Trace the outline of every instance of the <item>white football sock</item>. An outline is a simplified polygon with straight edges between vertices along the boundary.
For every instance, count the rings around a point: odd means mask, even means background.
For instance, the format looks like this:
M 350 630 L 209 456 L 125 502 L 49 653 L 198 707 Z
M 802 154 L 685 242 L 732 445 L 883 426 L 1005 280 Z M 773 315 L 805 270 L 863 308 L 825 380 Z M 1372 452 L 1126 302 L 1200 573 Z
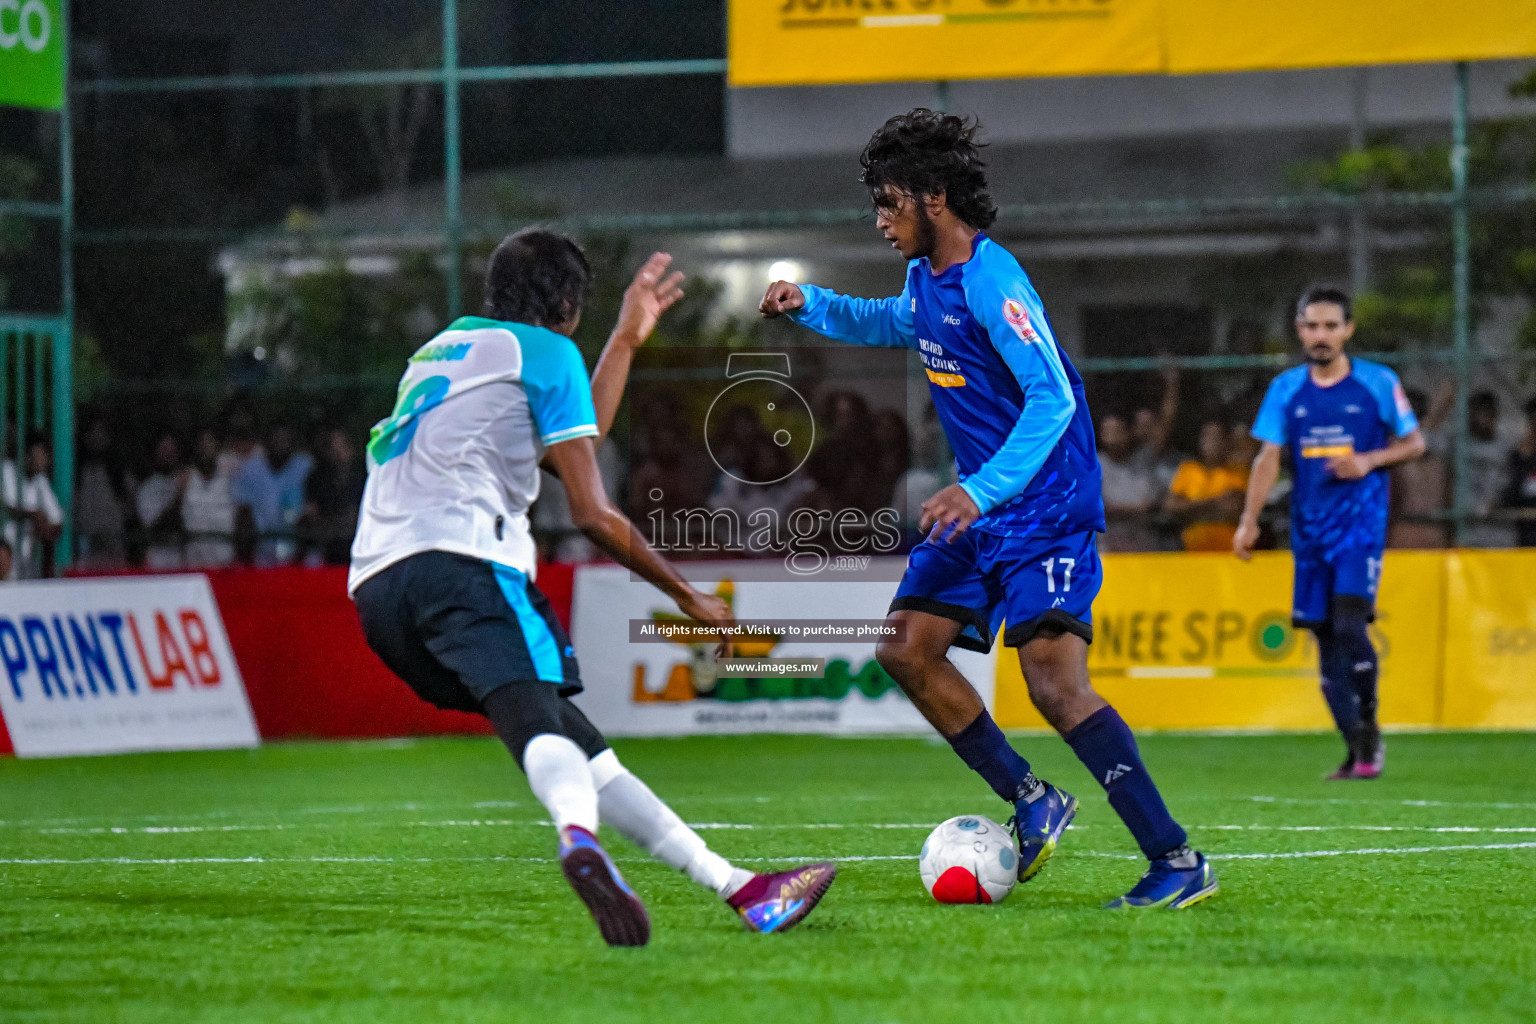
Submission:
M 598 798 L 585 752 L 567 737 L 545 732 L 530 739 L 523 751 L 524 769 L 534 794 L 551 816 L 558 830 L 573 825 L 581 827 L 595 834 L 598 828 Z
M 590 761 L 591 775 L 596 786 L 602 820 L 662 862 L 684 872 L 695 882 L 714 891 L 723 899 L 728 899 L 753 877 L 752 873 L 735 867 L 722 857 L 708 849 L 703 839 L 695 832 L 642 781 L 621 764 L 612 750 L 605 750 Z

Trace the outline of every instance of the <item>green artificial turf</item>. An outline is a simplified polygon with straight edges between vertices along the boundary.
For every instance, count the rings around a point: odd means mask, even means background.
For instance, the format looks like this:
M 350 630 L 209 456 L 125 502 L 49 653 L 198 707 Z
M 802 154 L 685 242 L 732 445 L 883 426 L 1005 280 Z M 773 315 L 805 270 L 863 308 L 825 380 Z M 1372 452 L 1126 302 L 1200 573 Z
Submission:
M 1052 864 L 998 907 L 935 905 L 918 882 L 915 854 L 930 825 L 960 812 L 1005 817 L 1007 810 L 942 746 L 921 740 L 754 737 L 620 742 L 620 756 L 691 822 L 717 824 L 702 834 L 730 858 L 847 858 L 825 902 L 801 928 L 781 936 L 748 935 L 715 898 L 610 835 L 610 844 L 654 916 L 654 941 L 645 949 L 608 950 L 552 863 L 553 835 L 505 752 L 492 740 L 280 745 L 259 750 L 0 763 L 0 1021 L 338 1021 L 725 1022 L 1170 1021 L 1533 1020 L 1536 994 L 1536 737 L 1512 733 L 1392 736 L 1387 776 L 1374 783 L 1323 783 L 1341 748 L 1331 736 L 1143 737 L 1144 755 L 1195 844 L 1216 857 L 1223 892 L 1189 911 L 1126 915 L 1096 909 L 1139 876 L 1134 847 L 1094 783 L 1054 737 L 1019 739 L 1040 773 L 1083 797 L 1083 809 Z M 1439 852 L 1261 858 L 1259 854 L 1425 848 Z

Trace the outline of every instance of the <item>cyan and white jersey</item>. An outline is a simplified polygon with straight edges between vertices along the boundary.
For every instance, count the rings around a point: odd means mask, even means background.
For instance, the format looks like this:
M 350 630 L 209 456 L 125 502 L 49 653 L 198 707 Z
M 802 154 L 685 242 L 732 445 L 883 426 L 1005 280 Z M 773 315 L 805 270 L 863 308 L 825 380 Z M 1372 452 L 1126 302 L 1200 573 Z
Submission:
M 463 554 L 514 568 L 533 579 L 536 556 L 527 514 L 539 491 L 539 463 L 546 445 L 599 434 L 590 383 L 581 355 L 572 340 L 541 327 L 463 316 L 413 354 L 400 384 L 394 413 L 373 428 L 368 446 L 368 476 L 351 555 L 349 594 L 370 577 L 406 557 L 429 550 Z

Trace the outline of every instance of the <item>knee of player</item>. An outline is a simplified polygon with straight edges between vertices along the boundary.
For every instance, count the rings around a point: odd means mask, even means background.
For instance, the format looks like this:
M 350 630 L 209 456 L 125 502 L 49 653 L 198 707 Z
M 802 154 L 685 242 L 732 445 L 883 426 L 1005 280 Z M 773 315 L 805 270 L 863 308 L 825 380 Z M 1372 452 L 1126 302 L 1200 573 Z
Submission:
M 915 644 L 905 641 L 881 641 L 876 648 L 876 660 L 883 669 L 904 686 L 921 679 L 925 665 L 929 660 L 927 653 Z

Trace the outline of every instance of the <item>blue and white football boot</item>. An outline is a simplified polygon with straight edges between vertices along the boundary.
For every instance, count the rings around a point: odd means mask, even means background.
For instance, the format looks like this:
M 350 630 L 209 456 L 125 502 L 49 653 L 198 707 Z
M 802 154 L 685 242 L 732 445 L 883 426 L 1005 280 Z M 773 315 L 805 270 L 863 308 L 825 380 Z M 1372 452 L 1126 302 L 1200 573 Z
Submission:
M 1153 861 L 1148 870 L 1139 881 L 1128 893 L 1105 904 L 1105 909 L 1182 909 L 1209 898 L 1218 892 L 1219 887 L 1215 872 L 1205 855 L 1197 852 L 1195 866 L 1186 869 L 1174 867 L 1168 857 Z
M 1008 823 L 1018 842 L 1020 854 L 1018 880 L 1027 881 L 1040 872 L 1055 851 L 1061 836 L 1075 816 L 1079 803 L 1074 796 L 1043 781 L 1044 793 L 1032 801 L 1021 799 L 1015 803 L 1015 814 Z

